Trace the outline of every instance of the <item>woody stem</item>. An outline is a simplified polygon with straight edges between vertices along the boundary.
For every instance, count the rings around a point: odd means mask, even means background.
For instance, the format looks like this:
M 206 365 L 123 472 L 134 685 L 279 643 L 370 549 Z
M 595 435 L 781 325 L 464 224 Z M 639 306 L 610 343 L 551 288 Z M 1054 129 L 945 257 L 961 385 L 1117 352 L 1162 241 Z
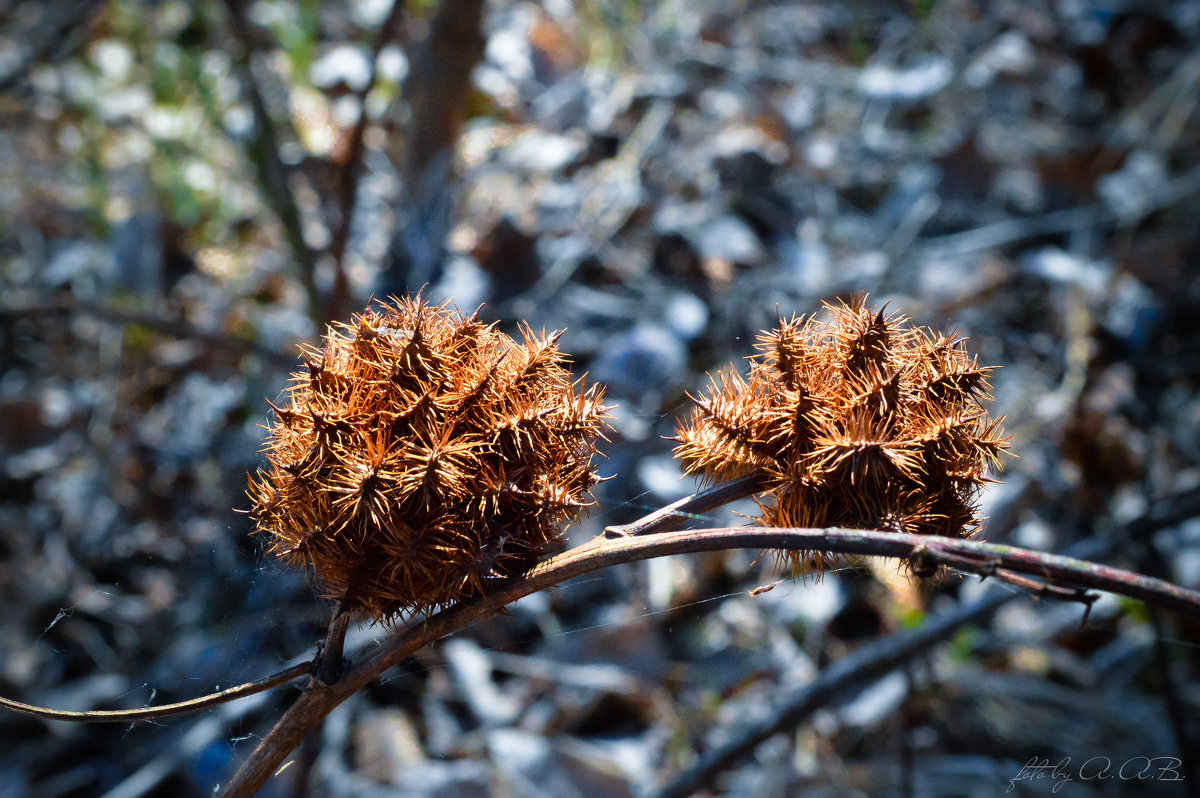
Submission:
M 1160 580 L 1084 560 L 984 542 L 855 529 L 806 529 L 745 527 L 678 531 L 647 535 L 623 533 L 600 538 L 539 564 L 526 575 L 502 585 L 492 593 L 456 604 L 395 635 L 367 658 L 347 669 L 335 685 L 316 684 L 296 701 L 235 774 L 224 795 L 234 798 L 252 796 L 307 734 L 318 727 L 328 713 L 376 677 L 420 649 L 497 612 L 508 603 L 576 577 L 613 565 L 674 554 L 742 548 L 761 549 L 816 550 L 843 554 L 884 556 L 908 560 L 918 555 L 958 569 L 990 574 L 998 568 L 1071 588 L 1102 589 L 1200 617 L 1200 594 Z
M 315 674 L 317 679 L 323 684 L 328 685 L 335 684 L 341 676 L 343 665 L 343 653 L 345 636 L 347 631 L 350 615 L 345 610 L 345 601 L 338 603 L 330 622 Z

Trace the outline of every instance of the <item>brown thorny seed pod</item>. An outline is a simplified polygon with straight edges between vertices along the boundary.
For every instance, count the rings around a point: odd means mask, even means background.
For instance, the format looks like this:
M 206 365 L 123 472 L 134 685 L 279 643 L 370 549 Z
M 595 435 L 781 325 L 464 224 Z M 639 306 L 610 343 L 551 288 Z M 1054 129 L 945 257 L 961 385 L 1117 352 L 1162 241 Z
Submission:
M 941 334 L 910 325 L 905 317 L 866 307 L 866 295 L 860 293 L 849 304 L 825 305 L 830 320 L 781 318 L 777 329 L 761 334 L 746 377 L 732 367 L 721 373 L 678 431 L 676 452 L 688 473 L 697 473 L 714 482 L 747 475 L 762 475 L 767 480 L 767 498 L 759 501 L 762 523 L 769 526 L 864 528 L 953 537 L 969 537 L 979 525 L 976 500 L 989 466 L 996 467 L 1008 441 L 1000 433 L 1000 419 L 990 420 L 980 401 L 989 398 L 988 369 L 965 351 L 962 336 Z M 832 563 L 825 552 L 780 552 L 777 560 L 794 574 L 821 573 Z M 933 575 L 917 563 L 918 575 Z
M 607 422 L 601 391 L 573 381 L 555 335 L 536 334 L 526 325 L 521 342 L 444 306 L 429 307 L 419 297 L 394 300 L 329 330 L 322 349 L 305 351 L 306 369 L 293 375 L 285 403 L 276 409 L 264 447 L 268 463 L 250 483 L 253 517 L 272 550 L 288 564 L 312 570 L 322 590 L 356 620 L 387 623 L 485 592 L 489 581 L 522 573 L 561 543 L 561 525 L 591 504 L 590 489 L 598 482 L 590 462 Z

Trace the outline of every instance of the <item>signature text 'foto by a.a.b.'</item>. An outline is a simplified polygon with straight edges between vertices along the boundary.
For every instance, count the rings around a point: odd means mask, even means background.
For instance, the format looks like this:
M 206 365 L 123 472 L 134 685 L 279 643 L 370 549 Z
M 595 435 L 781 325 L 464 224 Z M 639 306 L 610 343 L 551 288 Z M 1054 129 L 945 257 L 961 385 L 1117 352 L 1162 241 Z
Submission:
M 1009 780 L 1007 792 L 1012 793 L 1020 782 L 1048 782 L 1052 793 L 1057 794 L 1065 785 L 1075 781 L 1171 782 L 1184 780 L 1180 758 L 1165 756 L 1139 756 L 1120 761 L 1104 756 L 1095 756 L 1077 763 L 1069 756 L 1055 762 L 1047 758 L 1035 757 L 1029 760 L 1014 777 Z

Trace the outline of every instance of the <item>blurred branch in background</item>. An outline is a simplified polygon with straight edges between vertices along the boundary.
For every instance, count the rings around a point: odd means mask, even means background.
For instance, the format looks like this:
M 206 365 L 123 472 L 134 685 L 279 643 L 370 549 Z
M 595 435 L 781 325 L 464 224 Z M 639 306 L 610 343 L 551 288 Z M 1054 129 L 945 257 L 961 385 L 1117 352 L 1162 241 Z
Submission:
M 254 165 L 267 202 L 278 217 L 297 269 L 297 275 L 307 297 L 309 313 L 319 330 L 329 320 L 327 308 L 317 284 L 317 254 L 306 239 L 300 211 L 294 197 L 293 170 L 280 156 L 280 137 L 255 72 L 256 36 L 246 16 L 247 0 L 226 0 L 230 28 L 236 42 L 234 57 L 242 87 L 251 106 L 254 120 L 254 136 L 248 141 L 247 154 Z
M 328 318 L 333 319 L 345 319 L 351 311 L 347 270 L 345 262 L 346 250 L 350 237 L 358 196 L 359 178 L 364 167 L 365 137 L 369 121 L 367 98 L 375 87 L 379 76 L 379 57 L 384 48 L 403 39 L 402 23 L 405 15 L 405 0 L 393 0 L 390 9 L 378 29 L 369 55 L 368 76 L 355 95 L 359 109 L 357 119 L 343 148 L 339 168 L 334 176 L 332 190 L 336 215 L 333 223 L 329 253 L 335 265 L 335 277 L 328 304 Z
M 483 27 L 484 0 L 450 0 L 438 4 L 423 40 L 415 41 L 410 52 L 410 72 L 404 83 L 404 95 L 411 113 L 405 132 L 401 176 L 403 195 L 397 210 L 397 224 L 380 284 L 381 293 L 401 295 L 436 281 L 444 263 L 446 238 L 450 231 L 457 183 L 453 176 L 454 155 L 460 133 L 468 115 L 472 72 L 483 56 L 486 43 Z
M 986 596 L 938 617 L 926 620 L 919 629 L 899 633 L 870 643 L 820 673 L 814 680 L 777 703 L 766 718 L 730 732 L 727 741 L 701 754 L 695 763 L 649 794 L 653 798 L 685 798 L 713 781 L 722 772 L 751 756 L 756 747 L 775 735 L 793 731 L 812 716 L 815 711 L 832 703 L 845 701 L 866 686 L 906 662 L 927 655 L 930 646 L 947 639 L 965 624 L 985 624 L 998 609 L 1020 596 L 1020 592 L 992 589 Z M 1121 550 L 1161 529 L 1194 517 L 1200 512 L 1200 491 L 1193 490 L 1182 495 L 1166 498 L 1149 513 L 1104 538 L 1095 537 L 1082 540 L 1070 547 L 1068 555 L 1094 561 L 1108 559 Z M 1180 746 L 1185 764 L 1190 759 L 1189 748 Z M 1156 639 L 1156 649 L 1163 647 L 1160 629 Z M 1003 530 L 991 530 L 1003 537 Z M 1157 609 L 1151 605 L 1149 611 L 1157 614 Z
M 295 355 L 272 349 L 250 339 L 234 335 L 215 333 L 202 330 L 184 320 L 166 319 L 147 313 L 128 311 L 91 302 L 65 300 L 54 304 L 21 306 L 0 306 L 0 321 L 6 322 L 19 318 L 42 319 L 61 316 L 69 319 L 74 315 L 83 315 L 116 325 L 140 327 L 163 336 L 199 342 L 209 346 L 226 349 L 239 353 L 255 354 L 278 366 L 289 366 L 295 363 Z
M 430 20 L 422 20 L 425 36 L 412 47 L 409 73 L 402 90 L 409 112 L 402 139 L 388 148 L 403 153 L 399 169 L 403 191 L 396 210 L 398 220 L 379 294 L 402 295 L 436 279 L 442 267 L 445 239 L 450 229 L 456 182 L 452 175 L 456 144 L 468 115 L 472 72 L 484 54 L 483 0 L 458 0 L 438 4 Z M 353 305 L 346 258 L 354 221 L 370 120 L 366 103 L 379 78 L 378 59 L 384 48 L 404 38 L 405 2 L 395 1 L 380 24 L 367 55 L 367 76 L 354 91 L 359 115 L 333 155 L 330 194 L 327 198 L 329 241 L 324 249 L 313 248 L 305 237 L 302 215 L 293 195 L 296 172 L 280 155 L 282 142 L 255 67 L 256 33 L 248 17 L 246 0 L 226 0 L 231 30 L 238 44 L 236 59 L 239 77 L 254 114 L 255 134 L 248 149 L 267 200 L 281 222 L 314 318 L 318 324 L 344 317 Z M 329 287 L 323 294 L 317 268 L 326 258 L 333 271 Z
M 695 764 L 673 778 L 660 788 L 645 793 L 652 798 L 688 798 L 713 782 L 721 773 L 751 756 L 758 746 L 775 735 L 792 732 L 820 709 L 848 701 L 867 687 L 906 663 L 928 654 L 930 647 L 948 640 L 966 625 L 986 624 L 998 609 L 1015 599 L 1020 594 L 994 589 L 985 597 L 928 620 L 919 629 L 895 634 L 871 642 L 844 659 L 834 663 L 801 689 L 781 698 L 767 717 L 733 733 L 726 743 L 702 754 Z
M 34 10 L 35 22 L 22 32 L 22 43 L 26 50 L 17 62 L 0 71 L 0 92 L 8 91 L 23 81 L 34 68 L 42 64 L 58 62 L 82 44 L 87 38 L 86 28 L 90 25 L 95 11 L 104 5 L 104 0 L 79 0 L 75 2 L 60 3 L 50 2 L 39 3 Z M 19 11 L 29 11 L 34 4 L 22 4 L 18 2 L 0 12 L 0 28 L 9 29 Z
M 67 707 L 114 707 L 183 701 L 195 685 L 232 684 L 281 669 L 322 635 L 329 609 L 264 559 L 236 507 L 260 445 L 263 404 L 285 385 L 291 350 L 349 302 L 428 284 L 499 321 L 570 330 L 563 343 L 621 406 L 600 513 L 575 528 L 576 543 L 693 490 L 667 454 L 677 409 L 713 365 L 746 356 L 764 323 L 862 289 L 919 319 L 963 329 L 999 369 L 995 408 L 1010 418 L 1020 458 L 987 496 L 1029 488 L 994 541 L 1050 552 L 1115 529 L 1200 484 L 1200 256 L 1195 233 L 1200 181 L 1200 19 L 1194 3 L 983 4 L 506 2 L 183 0 L 0 2 L 0 285 L 0 646 L 0 694 Z M 947 580 L 928 595 L 854 568 L 750 596 L 768 578 L 750 551 L 610 569 L 525 602 L 394 669 L 339 708 L 270 787 L 285 793 L 529 794 L 527 783 L 564 794 L 633 794 L 685 770 L 829 666 L 899 629 L 970 601 L 976 581 Z M 895 768 L 912 765 L 915 795 L 1000 793 L 1019 760 L 1170 754 L 1199 740 L 1197 623 L 1104 596 L 1080 630 L 1078 605 L 1020 601 L 917 661 L 903 710 L 877 698 L 899 675 L 742 757 L 718 781 L 740 795 L 896 791 Z M 287 688 L 234 704 L 244 719 L 61 730 L 26 716 L 0 720 L 0 771 L 14 796 L 211 795 L 287 705 Z M 1112 561 L 1193 589 L 1200 585 L 1200 524 L 1193 516 L 1133 535 Z M 635 679 L 655 696 L 544 680 L 566 664 Z M 371 652 L 372 631 L 350 630 L 351 660 Z M 720 508 L 688 524 L 721 528 L 739 522 Z M 1095 797 L 1113 784 L 1076 782 L 1063 790 Z M 503 668 L 504 658 L 533 665 L 526 676 Z

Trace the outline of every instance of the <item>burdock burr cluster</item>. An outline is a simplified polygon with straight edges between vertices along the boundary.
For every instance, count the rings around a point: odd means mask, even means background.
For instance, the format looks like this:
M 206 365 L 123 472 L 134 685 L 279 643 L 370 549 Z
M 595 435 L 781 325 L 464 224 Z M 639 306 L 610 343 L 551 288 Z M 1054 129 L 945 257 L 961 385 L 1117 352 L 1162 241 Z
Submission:
M 266 465 L 250 482 L 253 518 L 272 551 L 289 564 L 309 570 L 324 593 L 357 621 L 393 622 L 486 592 L 490 583 L 522 574 L 561 543 L 563 526 L 592 503 L 595 445 L 607 427 L 601 389 L 574 380 L 555 336 L 523 328 L 518 341 L 446 306 L 429 306 L 418 296 L 378 305 L 329 330 L 322 349 L 309 349 L 267 428 Z M 978 526 L 976 496 L 1007 443 L 980 403 L 987 398 L 989 370 L 966 352 L 961 338 L 912 326 L 901 316 L 867 307 L 864 295 L 846 304 L 826 305 L 824 318 L 791 319 L 762 334 L 745 374 L 732 366 L 719 373 L 678 431 L 676 452 L 685 470 L 715 482 L 746 475 L 761 477 L 761 523 L 774 526 L 843 526 L 965 538 Z M 827 566 L 825 553 L 781 553 L 780 558 L 794 572 Z

